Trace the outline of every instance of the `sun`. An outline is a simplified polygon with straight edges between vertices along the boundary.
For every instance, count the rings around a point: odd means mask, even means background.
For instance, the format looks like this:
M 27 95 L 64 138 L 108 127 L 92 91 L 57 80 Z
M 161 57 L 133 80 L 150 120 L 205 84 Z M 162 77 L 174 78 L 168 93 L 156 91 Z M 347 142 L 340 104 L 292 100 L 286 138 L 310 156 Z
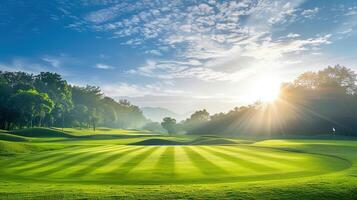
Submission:
M 267 102 L 267 103 L 275 101 L 279 96 L 280 94 L 280 88 L 281 82 L 279 81 L 275 78 L 269 77 L 265 77 L 267 78 L 262 78 L 258 79 L 254 88 L 254 95 L 256 100 L 263 102 Z

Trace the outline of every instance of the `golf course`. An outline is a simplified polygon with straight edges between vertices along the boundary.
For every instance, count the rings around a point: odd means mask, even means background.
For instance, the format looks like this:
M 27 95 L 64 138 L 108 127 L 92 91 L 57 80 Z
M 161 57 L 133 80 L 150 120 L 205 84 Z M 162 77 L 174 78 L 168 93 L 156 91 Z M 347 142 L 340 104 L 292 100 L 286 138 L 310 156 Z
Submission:
M 279 140 L 275 139 L 259 140 L 246 140 L 208 136 L 169 136 L 147 131 L 112 129 L 103 128 L 96 130 L 67 128 L 63 130 L 54 128 L 33 128 L 9 132 L 1 130 L 0 137 L 0 181 L 0 191 L 1 199 L 48 199 L 69 198 L 73 199 L 92 198 L 156 199 L 179 198 L 223 199 L 227 198 L 256 199 L 307 199 L 350 199 L 357 198 L 357 141 L 339 139 L 309 140 L 295 139 Z

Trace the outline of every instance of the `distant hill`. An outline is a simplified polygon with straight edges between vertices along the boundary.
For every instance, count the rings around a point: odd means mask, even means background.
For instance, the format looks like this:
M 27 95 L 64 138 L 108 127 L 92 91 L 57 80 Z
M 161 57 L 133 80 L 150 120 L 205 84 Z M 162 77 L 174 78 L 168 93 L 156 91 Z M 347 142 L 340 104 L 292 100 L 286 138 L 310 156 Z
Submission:
M 164 117 L 169 117 L 174 118 L 178 121 L 180 121 L 186 118 L 188 115 L 186 117 L 186 114 L 181 115 L 174 112 L 168 109 L 160 107 L 142 107 L 141 109 L 143 112 L 144 116 L 152 120 L 152 121 L 161 122 Z

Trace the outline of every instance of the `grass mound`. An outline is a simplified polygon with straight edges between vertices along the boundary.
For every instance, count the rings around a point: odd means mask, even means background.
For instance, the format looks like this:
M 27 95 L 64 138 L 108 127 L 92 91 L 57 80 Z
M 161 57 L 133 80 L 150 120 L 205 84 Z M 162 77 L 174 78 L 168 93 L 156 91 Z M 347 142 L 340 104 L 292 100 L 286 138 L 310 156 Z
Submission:
M 95 130 L 88 128 L 64 128 L 64 132 L 70 135 L 78 137 L 90 136 L 97 135 L 105 135 L 110 136 L 108 135 L 117 136 L 130 135 L 134 136 L 143 135 L 157 135 L 159 134 L 148 131 L 132 130 L 120 129 L 108 128 L 102 127 L 100 127 Z M 52 128 L 52 130 L 54 130 L 62 132 L 62 129 L 60 128 Z
M 148 139 L 141 141 L 133 143 L 130 144 L 133 145 L 149 145 L 147 146 L 154 145 L 159 145 L 163 146 L 168 145 L 224 145 L 245 144 L 249 144 L 254 143 L 254 142 L 246 140 L 236 140 L 224 138 L 213 136 L 204 136 L 191 140 L 182 140 L 182 141 L 176 138 L 178 140 L 156 138 Z
M 27 153 L 29 152 L 41 150 L 41 147 L 36 146 L 27 144 L 10 142 L 6 141 L 0 141 L 0 155 L 12 155 L 20 153 Z
M 138 142 L 133 143 L 130 145 L 150 145 L 148 146 L 153 145 L 182 145 L 185 143 L 171 140 L 161 139 L 148 139 Z
M 234 141 L 229 139 L 222 138 L 206 137 L 201 137 L 195 140 L 190 144 L 195 145 L 223 145 L 232 144 L 236 144 L 238 143 Z
M 72 135 L 65 133 L 59 130 L 48 128 L 30 128 L 26 129 L 23 129 L 19 130 L 11 131 L 11 133 L 19 136 L 32 137 L 73 137 Z
M 0 132 L 0 140 L 11 141 L 17 142 L 21 142 L 28 141 L 28 139 L 24 137 L 16 135 L 11 134 L 4 132 Z
M 242 144 L 250 144 L 255 143 L 254 141 L 244 140 L 237 140 L 226 138 L 219 137 L 215 136 L 202 136 L 198 138 L 197 138 L 190 143 L 192 145 L 225 145 Z

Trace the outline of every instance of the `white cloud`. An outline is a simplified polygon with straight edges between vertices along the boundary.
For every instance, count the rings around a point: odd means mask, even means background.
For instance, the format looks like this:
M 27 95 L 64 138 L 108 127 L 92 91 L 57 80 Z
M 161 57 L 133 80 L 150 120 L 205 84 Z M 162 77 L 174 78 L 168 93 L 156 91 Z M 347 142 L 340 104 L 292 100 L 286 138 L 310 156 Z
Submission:
M 161 56 L 163 54 L 158 50 L 146 50 L 145 52 L 146 54 L 150 54 L 158 56 Z
M 270 37 L 258 38 L 248 41 L 245 40 L 230 49 L 210 52 L 205 52 L 205 54 L 197 54 L 193 57 L 199 57 L 199 59 L 185 59 L 181 61 L 159 60 L 158 61 L 150 60 L 144 65 L 134 70 L 130 70 L 130 73 L 161 79 L 176 79 L 191 78 L 207 81 L 239 81 L 259 71 L 263 71 L 270 67 L 270 66 L 296 64 L 296 61 L 292 62 L 285 61 L 284 58 L 290 55 L 297 55 L 303 52 L 315 50 L 316 47 L 330 43 L 329 38 L 332 36 L 328 34 L 326 35 L 313 38 L 301 39 L 294 39 L 275 41 L 271 40 Z M 237 63 L 242 63 L 243 59 L 249 60 L 250 65 L 244 66 L 242 68 L 237 66 Z M 222 71 L 222 67 L 228 68 L 227 72 Z
M 183 93 L 183 91 L 179 90 L 165 89 L 163 84 L 159 83 L 142 85 L 125 83 L 116 83 L 118 84 L 106 85 L 102 86 L 102 90 L 106 95 L 113 96 L 121 96 L 136 97 L 140 96 L 151 95 L 155 96 L 162 95 L 166 96 L 179 95 Z
M 290 38 L 296 38 L 300 37 L 300 34 L 292 33 L 290 33 L 285 37 Z
M 7 71 L 15 72 L 16 71 L 21 71 L 29 73 L 37 74 L 41 72 L 51 72 L 60 73 L 60 74 L 65 76 L 69 75 L 69 72 L 63 69 L 55 67 L 48 67 L 48 65 L 44 65 L 38 62 L 35 62 L 39 60 L 37 60 L 29 59 L 21 57 L 15 57 L 9 62 L 0 62 L 0 70 Z
M 203 2 L 199 4 L 191 3 L 184 4 L 180 1 L 145 1 L 140 3 L 135 3 L 131 6 L 122 4 L 108 7 L 88 14 L 85 19 L 94 30 L 112 33 L 114 38 L 122 38 L 127 40 L 123 44 L 133 46 L 140 45 L 145 48 L 145 41 L 153 42 L 158 49 L 151 48 L 144 53 L 160 56 L 169 49 L 175 50 L 175 58 L 164 60 L 160 59 L 149 60 L 143 65 L 128 71 L 131 74 L 137 74 L 162 80 L 179 79 L 195 79 L 209 81 L 213 80 L 230 81 L 238 81 L 259 70 L 264 70 L 272 64 L 279 66 L 291 64 L 290 60 L 297 60 L 289 57 L 297 56 L 303 52 L 315 50 L 321 46 L 330 43 L 330 35 L 318 36 L 307 38 L 296 33 L 290 33 L 285 38 L 273 39 L 273 30 L 275 26 L 280 26 L 291 23 L 298 17 L 304 17 L 309 18 L 314 16 L 319 12 L 319 8 L 306 9 L 302 11 L 298 8 L 305 0 L 294 0 L 290 1 L 280 0 L 259 0 L 255 1 L 244 0 L 240 1 L 213 1 Z M 101 64 L 97 68 L 110 68 L 106 65 Z
M 105 64 L 99 63 L 97 64 L 96 64 L 95 68 L 100 69 L 106 70 L 109 69 L 114 69 L 115 67 Z
M 348 28 L 348 29 L 338 32 L 340 34 L 344 34 L 342 35 L 350 33 L 354 30 L 352 28 Z
M 344 15 L 349 16 L 353 16 L 357 15 L 357 10 L 351 10 L 349 11 Z
M 93 23 L 100 24 L 98 23 L 103 23 L 109 21 L 113 19 L 120 14 L 121 10 L 126 5 L 124 4 L 117 4 L 117 5 L 102 9 L 88 13 L 84 18 L 86 20 Z
M 312 18 L 318 13 L 320 9 L 317 7 L 316 7 L 312 9 L 307 9 L 302 11 L 301 14 L 303 16 L 306 18 Z
M 52 57 L 46 57 L 48 56 L 44 57 L 43 56 L 42 60 L 48 63 L 52 66 L 56 68 L 60 67 L 61 62 L 60 61 L 59 59 Z

